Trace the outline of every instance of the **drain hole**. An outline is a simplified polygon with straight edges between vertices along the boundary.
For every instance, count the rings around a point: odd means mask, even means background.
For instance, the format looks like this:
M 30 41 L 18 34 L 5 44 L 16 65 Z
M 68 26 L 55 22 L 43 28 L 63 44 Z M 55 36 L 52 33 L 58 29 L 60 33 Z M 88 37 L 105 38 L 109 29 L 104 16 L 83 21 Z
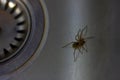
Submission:
M 22 16 L 23 12 L 20 13 L 15 16 L 15 20 L 16 19 Z
M 25 24 L 25 21 L 20 22 L 16 24 L 19 25 L 17 26 Z
M 28 28 L 24 25 L 19 25 L 16 29 L 17 32 L 20 33 L 26 33 L 27 29 Z
M 8 8 L 8 2 L 9 4 L 8 0 L 5 6 L 5 10 L 9 9 Z
M 16 49 L 17 47 L 17 45 L 10 44 L 10 45 L 12 49 Z
M 30 24 L 29 14 L 26 7 L 20 2 L 19 1 L 21 0 L 0 0 L 1 17 L 1 25 L 2 27 L 0 27 L 0 33 L 2 32 L 4 33 L 0 34 L 0 37 L 4 38 L 1 40 L 2 46 L 0 43 L 0 63 L 5 61 L 11 58 L 17 54 L 17 52 L 19 52 L 25 44 L 25 43 L 27 40 L 29 36 L 31 27 Z M 2 25 L 3 24 L 5 24 L 5 27 L 3 26 Z M 5 18 L 4 16 L 5 14 Z M 4 36 L 6 37 L 3 37 Z
M 5 49 L 4 50 L 3 48 L 4 54 L 8 54 L 10 52 L 8 51 Z
M 18 33 L 25 33 L 27 31 L 25 30 L 17 30 Z
M 22 41 L 24 39 L 22 38 L 15 37 L 14 39 L 17 41 Z
M 17 7 L 17 5 L 15 5 L 15 8 L 14 6 L 10 12 L 10 14 L 13 14 L 15 11 Z

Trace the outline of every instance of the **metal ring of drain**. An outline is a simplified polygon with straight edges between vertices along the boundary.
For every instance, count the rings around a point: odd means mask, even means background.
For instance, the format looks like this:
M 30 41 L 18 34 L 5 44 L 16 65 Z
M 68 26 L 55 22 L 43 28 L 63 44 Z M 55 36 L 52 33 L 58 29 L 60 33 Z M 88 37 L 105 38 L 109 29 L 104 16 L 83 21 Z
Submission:
M 44 33 L 45 29 L 45 26 L 46 20 L 42 4 L 39 0 L 34 0 L 34 3 L 33 0 L 8 0 L 6 1 L 11 1 L 16 3 L 25 7 L 26 8 L 21 8 L 24 10 L 22 11 L 27 11 L 27 17 L 29 13 L 29 20 L 30 20 L 32 21 L 28 24 L 31 25 L 31 26 L 32 27 L 27 29 L 28 31 L 28 33 L 26 33 L 26 36 L 28 37 L 24 37 L 24 42 L 21 42 L 25 45 L 22 45 L 22 48 L 18 49 L 17 53 L 13 56 L 7 60 L 3 61 L 5 62 L 0 63 L 0 76 L 7 74 L 13 73 L 14 72 L 26 64 L 36 53 L 40 47 L 41 43 L 42 44 L 41 42 L 43 38 L 43 36 L 45 32 Z M 25 28 L 20 28 L 23 29 Z M 29 37 L 28 35 L 29 33 Z M 30 32 L 29 30 L 30 29 Z

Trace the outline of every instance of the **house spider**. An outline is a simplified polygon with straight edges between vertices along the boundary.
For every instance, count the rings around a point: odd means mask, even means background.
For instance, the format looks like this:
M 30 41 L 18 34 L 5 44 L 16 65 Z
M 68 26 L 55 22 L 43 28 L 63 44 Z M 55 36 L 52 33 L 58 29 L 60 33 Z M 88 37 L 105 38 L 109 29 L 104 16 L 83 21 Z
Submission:
M 88 39 L 92 39 L 94 37 L 85 37 L 87 33 L 87 26 L 86 26 L 81 30 L 80 28 L 78 32 L 77 31 L 77 36 L 76 34 L 75 39 L 77 41 L 73 41 L 62 47 L 64 48 L 72 44 L 72 48 L 74 49 L 73 55 L 74 57 L 74 61 L 76 61 L 80 52 L 82 55 L 84 50 L 85 51 L 88 52 L 86 43 Z M 80 51 L 79 52 L 78 55 L 76 54 L 76 50 Z

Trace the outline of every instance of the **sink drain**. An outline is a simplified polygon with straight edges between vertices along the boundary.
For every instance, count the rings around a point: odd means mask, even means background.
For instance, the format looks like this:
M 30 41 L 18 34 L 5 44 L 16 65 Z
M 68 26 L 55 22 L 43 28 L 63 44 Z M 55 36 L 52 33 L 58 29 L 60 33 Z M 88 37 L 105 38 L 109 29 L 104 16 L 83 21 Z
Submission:
M 24 65 L 32 61 L 40 52 L 40 51 L 42 48 L 46 39 L 47 28 L 46 23 L 47 25 L 47 18 L 46 11 L 44 5 L 44 3 L 40 0 L 0 0 L 0 76 L 7 74 L 12 74 L 12 73 L 17 71 L 21 69 Z
M 0 62 L 1 62 L 5 61 L 9 59 L 13 56 L 22 48 L 25 43 L 26 39 L 27 39 L 30 32 L 30 19 L 29 14 L 27 10 L 23 4 L 19 2 L 7 0 L 0 0 L 0 15 L 1 13 L 0 18 L 1 16 L 0 20 L 1 24 L 0 22 Z

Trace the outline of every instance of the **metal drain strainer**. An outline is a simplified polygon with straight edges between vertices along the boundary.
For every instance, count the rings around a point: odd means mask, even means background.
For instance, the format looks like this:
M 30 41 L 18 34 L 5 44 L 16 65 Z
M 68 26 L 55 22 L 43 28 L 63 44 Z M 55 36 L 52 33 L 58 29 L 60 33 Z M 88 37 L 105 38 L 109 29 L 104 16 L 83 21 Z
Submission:
M 24 45 L 27 38 L 30 32 L 30 21 L 29 17 L 28 12 L 24 5 L 20 5 L 22 4 L 14 1 L 4 0 L 0 0 L 0 15 L 1 13 L 0 18 L 0 62 L 2 62 L 9 59 L 17 53 L 23 46 Z
M 40 49 L 41 49 L 43 44 L 45 40 L 44 34 L 45 35 L 47 31 L 46 22 L 46 11 L 43 6 L 43 4 L 41 0 L 0 0 L 0 76 L 6 74 L 10 73 L 15 72 L 20 69 L 27 63 L 33 59 L 33 56 L 35 56 L 39 54 Z

